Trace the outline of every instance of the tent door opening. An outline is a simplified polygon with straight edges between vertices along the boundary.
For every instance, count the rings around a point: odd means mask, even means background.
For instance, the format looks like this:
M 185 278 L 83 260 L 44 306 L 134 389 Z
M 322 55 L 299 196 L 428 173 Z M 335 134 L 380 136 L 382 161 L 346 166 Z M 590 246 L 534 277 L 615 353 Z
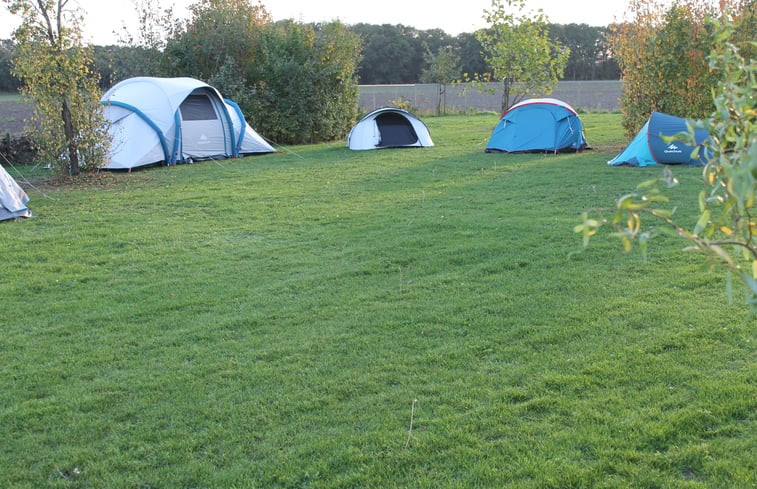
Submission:
M 205 159 L 218 156 L 223 157 L 231 154 L 226 124 L 216 103 L 202 90 L 196 90 L 181 103 L 180 108 L 182 131 L 182 153 L 185 158 Z
M 377 116 L 375 120 L 379 130 L 380 138 L 378 146 L 383 148 L 415 145 L 418 141 L 418 137 L 410 122 L 404 116 L 395 113 L 387 112 Z

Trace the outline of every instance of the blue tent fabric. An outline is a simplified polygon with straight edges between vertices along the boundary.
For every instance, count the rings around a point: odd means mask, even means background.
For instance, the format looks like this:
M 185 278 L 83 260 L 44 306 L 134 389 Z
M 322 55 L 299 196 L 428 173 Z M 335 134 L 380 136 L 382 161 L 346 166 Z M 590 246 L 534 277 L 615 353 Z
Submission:
M 677 140 L 667 142 L 661 137 L 670 137 L 680 133 L 688 132 L 687 120 L 682 118 L 658 112 L 653 112 L 648 121 L 624 150 L 613 159 L 608 162 L 609 165 L 618 166 L 622 165 L 642 167 L 661 164 L 701 165 L 706 163 L 709 153 L 703 146 L 709 137 L 707 129 L 694 129 L 696 146 L 692 146 Z M 697 146 L 701 147 L 697 157 L 693 159 L 692 154 Z
M 576 111 L 566 103 L 557 99 L 543 98 L 526 100 L 515 105 L 505 112 L 494 129 L 486 148 L 485 152 L 542 152 L 579 151 L 588 147 L 584 136 L 582 123 Z

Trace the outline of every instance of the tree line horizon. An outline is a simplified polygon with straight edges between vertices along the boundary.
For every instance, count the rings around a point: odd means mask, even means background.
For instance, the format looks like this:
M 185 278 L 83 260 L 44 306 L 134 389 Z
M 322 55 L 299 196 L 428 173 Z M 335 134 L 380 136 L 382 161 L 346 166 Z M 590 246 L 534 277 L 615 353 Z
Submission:
M 363 85 L 409 84 L 424 83 L 424 71 L 429 65 L 429 58 L 444 50 L 451 52 L 461 61 L 458 69 L 460 78 L 469 73 L 485 73 L 491 71 L 482 55 L 482 46 L 472 31 L 453 36 L 440 29 L 429 29 L 423 30 L 401 24 L 379 24 L 359 23 L 344 26 L 360 37 L 362 48 L 357 70 L 358 84 Z M 571 50 L 561 81 L 618 80 L 621 75 L 617 60 L 612 54 L 608 39 L 610 27 L 592 26 L 585 24 L 565 24 L 549 23 L 549 37 Z M 100 87 L 105 90 L 121 80 L 135 76 L 144 76 L 143 65 L 140 55 L 142 48 L 123 43 L 105 44 L 93 44 L 94 60 L 94 70 L 100 74 Z M 21 83 L 12 73 L 12 63 L 17 48 L 13 39 L 0 39 L 0 91 L 12 92 L 20 89 Z M 317 29 L 321 24 L 305 24 Z

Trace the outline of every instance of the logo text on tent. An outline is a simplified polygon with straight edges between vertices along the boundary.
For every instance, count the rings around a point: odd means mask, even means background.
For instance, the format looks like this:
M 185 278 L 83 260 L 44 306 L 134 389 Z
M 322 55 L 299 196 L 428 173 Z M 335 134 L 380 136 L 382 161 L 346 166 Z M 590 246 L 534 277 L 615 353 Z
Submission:
M 668 145 L 664 151 L 664 153 L 668 154 L 673 153 L 679 154 L 683 152 L 682 151 L 675 143 L 672 143 Z

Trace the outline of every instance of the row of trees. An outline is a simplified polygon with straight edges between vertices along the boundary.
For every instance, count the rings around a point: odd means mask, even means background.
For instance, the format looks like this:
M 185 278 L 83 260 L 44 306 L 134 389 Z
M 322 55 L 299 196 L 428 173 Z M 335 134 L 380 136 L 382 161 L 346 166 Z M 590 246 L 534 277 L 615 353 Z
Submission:
M 357 76 L 360 84 L 424 83 L 424 72 L 430 69 L 432 58 L 440 53 L 450 53 L 455 61 L 453 78 L 459 78 L 465 73 L 484 73 L 490 70 L 482 54 L 482 46 L 474 32 L 451 36 L 439 29 L 421 30 L 402 25 L 375 25 L 361 23 L 346 27 L 347 31 L 359 35 L 361 48 L 357 66 Z M 570 50 L 565 71 L 559 77 L 565 80 L 591 80 L 618 79 L 620 75 L 619 67 L 609 48 L 609 27 L 590 26 L 586 24 L 548 24 L 548 36 Z M 140 18 L 144 20 L 141 27 L 147 33 L 121 39 L 121 43 L 105 46 L 93 46 L 94 68 L 100 75 L 102 89 L 120 80 L 144 72 L 147 65 L 159 69 L 146 47 L 155 45 L 164 35 L 165 29 L 173 33 L 179 26 L 162 12 L 158 16 L 154 10 L 152 14 L 142 13 Z M 0 40 L 0 91 L 18 90 L 21 82 L 11 74 L 11 61 L 15 52 L 15 43 L 11 40 Z M 317 31 L 322 26 L 312 25 Z M 214 58 L 213 53 L 208 52 L 210 59 Z
M 423 72 L 429 69 L 431 58 L 445 52 L 451 54 L 456 60 L 456 75 L 491 72 L 491 67 L 484 58 L 483 49 L 480 39 L 480 33 L 464 33 L 453 37 L 440 30 L 420 30 L 401 25 L 380 25 L 358 24 L 349 28 L 361 37 L 363 43 L 362 58 L 358 71 L 360 84 L 418 83 L 424 81 Z M 610 52 L 608 37 L 609 27 L 599 27 L 582 24 L 553 24 L 545 22 L 549 41 L 556 42 L 569 49 L 566 68 L 559 78 L 566 80 L 618 79 L 620 75 L 619 67 Z

